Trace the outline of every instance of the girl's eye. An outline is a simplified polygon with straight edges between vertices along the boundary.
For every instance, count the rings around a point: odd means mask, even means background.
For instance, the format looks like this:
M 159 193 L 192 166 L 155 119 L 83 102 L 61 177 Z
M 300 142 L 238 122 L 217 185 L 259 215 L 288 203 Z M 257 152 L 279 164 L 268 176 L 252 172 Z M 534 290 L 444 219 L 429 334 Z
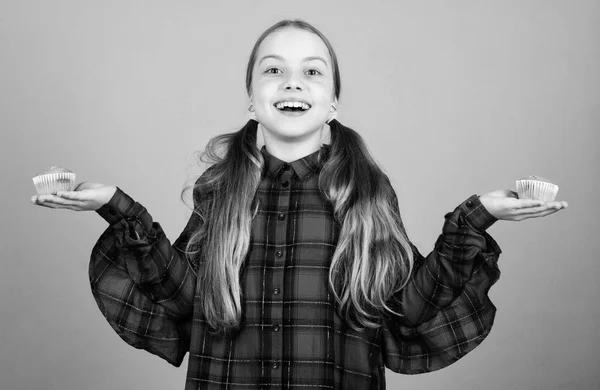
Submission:
M 275 74 L 276 72 L 280 72 L 280 70 L 276 68 L 270 68 L 266 70 L 265 73 Z
M 310 73 L 308 74 L 312 76 L 319 74 L 320 74 L 322 73 L 315 69 L 310 69 L 306 72 Z

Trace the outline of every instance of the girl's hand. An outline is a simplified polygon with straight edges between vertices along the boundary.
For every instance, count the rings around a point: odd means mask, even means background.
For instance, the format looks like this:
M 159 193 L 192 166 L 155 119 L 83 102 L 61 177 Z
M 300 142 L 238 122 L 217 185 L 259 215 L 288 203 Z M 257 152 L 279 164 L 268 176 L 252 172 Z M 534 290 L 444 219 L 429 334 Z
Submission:
M 30 198 L 32 203 L 43 207 L 68 209 L 76 211 L 93 211 L 98 209 L 110 201 L 116 190 L 116 186 L 104 186 L 103 184 L 90 182 L 82 182 L 72 191 L 59 191 L 55 194 L 41 195 L 35 195 Z
M 560 201 L 546 202 L 538 200 L 526 199 L 518 199 L 518 193 L 510 190 L 498 190 L 480 196 L 479 199 L 488 212 L 499 220 L 519 221 L 530 218 L 542 217 L 556 212 L 561 209 L 568 207 L 568 203 L 564 201 Z

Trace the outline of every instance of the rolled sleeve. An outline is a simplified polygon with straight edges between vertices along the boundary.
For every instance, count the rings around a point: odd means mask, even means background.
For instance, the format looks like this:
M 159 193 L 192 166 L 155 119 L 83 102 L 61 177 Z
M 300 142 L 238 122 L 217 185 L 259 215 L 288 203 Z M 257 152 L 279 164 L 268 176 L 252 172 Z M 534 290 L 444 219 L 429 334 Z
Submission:
M 123 218 L 131 217 L 136 215 L 134 208 L 136 202 L 128 195 L 122 191 L 118 186 L 116 191 L 108 202 L 97 210 L 95 211 L 111 225 L 112 225 L 118 222 Z
M 483 205 L 480 200 L 478 195 L 474 194 L 458 206 L 462 215 L 464 215 L 465 222 L 474 229 L 480 232 L 483 232 L 493 225 L 498 219 L 493 216 Z

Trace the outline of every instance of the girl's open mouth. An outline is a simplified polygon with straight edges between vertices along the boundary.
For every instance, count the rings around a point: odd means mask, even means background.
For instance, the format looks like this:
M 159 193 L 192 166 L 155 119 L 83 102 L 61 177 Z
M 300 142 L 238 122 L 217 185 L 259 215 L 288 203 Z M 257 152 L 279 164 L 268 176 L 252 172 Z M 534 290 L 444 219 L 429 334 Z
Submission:
M 281 101 L 274 104 L 274 107 L 281 113 L 287 116 L 298 116 L 302 115 L 312 107 L 308 103 L 296 101 Z

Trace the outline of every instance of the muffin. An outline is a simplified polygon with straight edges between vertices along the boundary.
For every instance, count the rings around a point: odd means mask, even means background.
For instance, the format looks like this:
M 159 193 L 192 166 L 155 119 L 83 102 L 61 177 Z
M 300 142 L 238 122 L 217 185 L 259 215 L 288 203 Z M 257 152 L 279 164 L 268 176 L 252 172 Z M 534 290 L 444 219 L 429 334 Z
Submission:
M 33 180 L 36 190 L 39 195 L 50 194 L 56 191 L 70 191 L 74 190 L 76 174 L 67 169 L 55 166 L 51 166 L 49 169 L 36 175 Z
M 532 175 L 516 180 L 516 186 L 519 198 L 520 199 L 530 199 L 541 200 L 547 202 L 554 201 L 558 191 L 559 187 L 548 180 L 539 176 Z

